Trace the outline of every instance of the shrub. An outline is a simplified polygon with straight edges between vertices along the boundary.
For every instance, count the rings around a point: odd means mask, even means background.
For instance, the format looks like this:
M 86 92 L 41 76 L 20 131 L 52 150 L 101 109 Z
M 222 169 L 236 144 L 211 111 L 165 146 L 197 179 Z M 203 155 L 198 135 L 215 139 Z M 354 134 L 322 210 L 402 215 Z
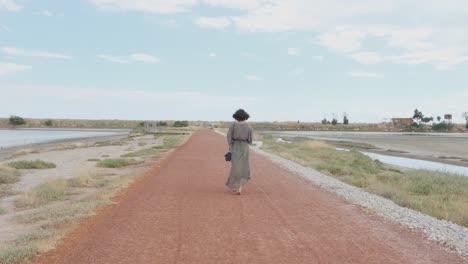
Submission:
M 20 174 L 16 169 L 9 167 L 0 165 L 0 184 L 9 184 L 17 182 L 20 178 Z
M 444 122 L 436 124 L 434 124 L 432 126 L 432 130 L 435 131 L 449 131 L 450 127 L 450 125 L 448 123 Z
M 77 176 L 68 180 L 68 182 L 69 186 L 74 187 L 84 188 L 87 187 L 102 187 L 106 184 L 107 180 L 105 179 L 104 175 L 97 172 L 82 172 Z
M 422 128 L 422 126 L 416 122 L 414 122 L 406 126 L 406 129 L 410 131 L 418 130 Z
M 8 166 L 12 167 L 16 169 L 45 169 L 56 168 L 56 165 L 53 163 L 48 162 L 40 160 L 29 161 L 27 160 L 19 160 L 21 161 L 16 161 L 8 163 Z
M 331 121 L 332 125 L 337 125 L 338 124 L 338 120 L 335 118 L 333 118 L 332 123 Z
M 49 127 L 53 126 L 53 121 L 51 120 L 46 120 L 44 123 L 44 125 Z
M 18 116 L 11 116 L 9 119 L 9 123 L 12 125 L 16 126 L 18 125 L 22 125 L 26 124 L 25 120 L 22 117 Z
M 66 181 L 62 179 L 57 179 L 59 180 L 54 180 L 41 184 L 27 192 L 17 199 L 15 203 L 17 207 L 22 208 L 27 208 L 36 207 L 45 204 L 49 202 L 63 200 L 67 197 L 68 191 L 68 186 Z
M 164 121 L 160 121 L 156 124 L 159 126 L 168 126 L 168 123 Z
M 113 168 L 117 168 L 138 164 L 139 162 L 133 159 L 106 159 L 101 161 L 96 164 L 98 167 Z
M 321 120 L 321 123 L 325 125 L 325 124 L 329 123 L 327 119 L 325 118 Z
M 185 127 L 189 126 L 189 122 L 187 121 L 175 121 L 173 125 L 173 127 Z

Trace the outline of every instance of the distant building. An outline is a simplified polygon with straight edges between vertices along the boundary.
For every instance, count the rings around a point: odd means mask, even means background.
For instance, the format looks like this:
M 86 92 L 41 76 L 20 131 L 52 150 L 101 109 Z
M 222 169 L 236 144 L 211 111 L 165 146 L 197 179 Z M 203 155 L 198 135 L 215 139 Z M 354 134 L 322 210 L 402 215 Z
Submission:
M 396 125 L 408 125 L 412 123 L 413 123 L 413 119 L 411 118 L 393 118 L 391 119 L 393 124 Z

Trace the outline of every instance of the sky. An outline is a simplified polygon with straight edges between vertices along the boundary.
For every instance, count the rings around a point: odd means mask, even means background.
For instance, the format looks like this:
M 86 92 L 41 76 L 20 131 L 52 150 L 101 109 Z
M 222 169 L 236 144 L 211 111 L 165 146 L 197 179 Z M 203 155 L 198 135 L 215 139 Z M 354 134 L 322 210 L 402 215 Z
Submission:
M 153 120 L 231 120 L 232 113 L 239 108 L 245 108 L 254 121 L 292 121 L 317 122 L 324 118 L 341 118 L 346 112 L 351 122 L 382 122 L 394 117 L 410 117 L 416 107 L 429 117 L 452 113 L 456 122 L 462 122 L 461 113 L 468 109 L 468 1 L 463 0 L 172 0 L 0 0 L 0 118 L 15 115 L 38 118 L 124 119 Z

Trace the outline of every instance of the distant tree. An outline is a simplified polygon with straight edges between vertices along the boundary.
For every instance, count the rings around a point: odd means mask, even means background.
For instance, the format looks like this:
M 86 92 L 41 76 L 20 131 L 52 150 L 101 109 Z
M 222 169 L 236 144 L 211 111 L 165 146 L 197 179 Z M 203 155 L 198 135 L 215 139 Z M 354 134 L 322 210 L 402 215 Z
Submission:
M 324 124 L 324 125 L 329 123 L 329 121 L 325 118 L 323 119 L 322 119 L 321 123 Z
M 338 124 L 338 120 L 335 118 L 333 118 L 332 122 L 331 122 L 333 126 L 334 124 L 334 126 Z
M 16 126 L 18 125 L 22 125 L 26 124 L 25 120 L 22 117 L 18 116 L 11 116 L 9 119 L 9 123 L 12 125 Z
M 349 123 L 349 121 L 347 113 L 344 113 L 343 116 L 343 123 L 344 125 L 348 125 Z
M 437 116 L 438 123 L 439 122 L 440 122 L 442 118 L 440 117 L 442 116 Z
M 47 120 L 44 122 L 44 126 L 45 125 L 49 127 L 53 126 L 53 121 L 51 120 Z
M 189 122 L 187 121 L 175 121 L 173 125 L 173 127 L 185 127 L 189 126 Z
M 424 117 L 420 120 L 424 123 L 427 123 L 432 122 L 434 118 L 432 117 Z
M 161 126 L 168 126 L 167 122 L 163 121 L 160 121 L 156 123 L 158 124 L 156 125 Z
M 424 117 L 423 113 L 417 109 L 414 110 L 413 120 L 414 120 L 419 123 Z
M 465 126 L 468 130 L 468 112 L 464 112 L 463 114 L 462 112 L 462 117 L 464 118 L 466 122 L 466 126 Z

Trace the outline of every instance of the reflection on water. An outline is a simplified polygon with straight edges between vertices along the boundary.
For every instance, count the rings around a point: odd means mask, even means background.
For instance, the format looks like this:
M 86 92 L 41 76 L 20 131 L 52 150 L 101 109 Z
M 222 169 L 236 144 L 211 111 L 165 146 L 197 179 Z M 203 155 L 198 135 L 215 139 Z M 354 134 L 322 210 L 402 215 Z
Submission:
M 361 152 L 374 160 L 378 160 L 384 163 L 397 166 L 414 169 L 422 169 L 436 171 L 445 172 L 458 175 L 468 176 L 468 167 L 457 166 L 435 162 L 428 161 L 408 158 L 390 156 L 379 154 L 367 152 Z M 342 148 L 335 148 L 338 150 L 345 151 L 350 151 Z
M 15 146 L 26 145 L 35 143 L 46 142 L 54 140 L 90 137 L 115 135 L 120 134 L 124 134 L 128 133 L 128 130 L 85 130 L 87 129 L 79 130 L 59 130 L 37 129 L 16 129 L 14 130 L 0 130 L 0 149 Z

